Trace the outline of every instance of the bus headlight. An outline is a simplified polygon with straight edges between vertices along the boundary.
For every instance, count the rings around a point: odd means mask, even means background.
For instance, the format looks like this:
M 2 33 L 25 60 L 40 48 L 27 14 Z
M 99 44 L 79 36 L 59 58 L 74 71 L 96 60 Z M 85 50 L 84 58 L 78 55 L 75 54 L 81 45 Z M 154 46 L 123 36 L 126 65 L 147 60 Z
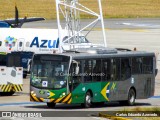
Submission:
M 62 93 L 63 96 L 67 95 L 64 93 L 66 92 Z
M 31 94 L 34 98 L 36 96 L 36 92 L 35 94 L 34 91 L 31 91 Z
M 31 91 L 31 94 L 34 94 L 34 91 Z

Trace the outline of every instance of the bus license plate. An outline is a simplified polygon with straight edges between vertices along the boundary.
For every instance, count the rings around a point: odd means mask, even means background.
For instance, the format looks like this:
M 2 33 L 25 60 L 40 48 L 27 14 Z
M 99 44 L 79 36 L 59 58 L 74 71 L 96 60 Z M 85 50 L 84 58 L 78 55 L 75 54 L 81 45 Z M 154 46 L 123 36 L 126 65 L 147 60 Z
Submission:
M 50 99 L 44 99 L 44 102 L 50 102 Z

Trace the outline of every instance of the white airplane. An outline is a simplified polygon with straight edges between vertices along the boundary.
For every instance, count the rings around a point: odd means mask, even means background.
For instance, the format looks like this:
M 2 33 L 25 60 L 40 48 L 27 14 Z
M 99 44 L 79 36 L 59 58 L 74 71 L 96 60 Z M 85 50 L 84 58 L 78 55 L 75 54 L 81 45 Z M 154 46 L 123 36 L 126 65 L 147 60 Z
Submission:
M 0 28 L 0 52 L 4 52 L 9 53 L 15 51 L 28 51 L 36 53 L 51 53 L 58 52 L 60 49 L 67 50 L 74 48 L 90 47 L 94 45 L 91 43 L 82 35 L 77 39 L 76 44 L 71 38 L 68 44 L 67 40 L 68 38 L 66 30 L 61 30 L 61 33 L 62 41 L 59 41 L 58 33 L 58 29 L 40 29 L 22 28 Z

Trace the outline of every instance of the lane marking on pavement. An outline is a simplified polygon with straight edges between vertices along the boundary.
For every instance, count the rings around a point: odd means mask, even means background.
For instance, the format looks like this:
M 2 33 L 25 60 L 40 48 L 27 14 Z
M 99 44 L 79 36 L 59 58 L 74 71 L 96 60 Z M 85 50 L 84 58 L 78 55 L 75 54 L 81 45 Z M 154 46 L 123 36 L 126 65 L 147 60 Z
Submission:
M 15 103 L 1 103 L 0 106 L 12 106 L 25 105 L 34 105 L 39 104 L 43 104 L 45 103 L 37 102 L 19 102 Z
M 41 102 L 18 102 L 16 103 L 1 103 L 0 106 L 13 106 L 26 105 L 37 105 L 42 104 L 40 105 L 45 105 L 45 103 Z M 150 97 L 150 99 L 156 98 L 160 98 L 160 96 L 152 96 L 154 97 Z
M 137 32 L 148 32 L 150 30 L 142 29 L 124 29 L 126 28 L 120 30 L 126 31 Z
M 99 117 L 92 117 L 93 119 L 102 120 L 110 120 L 110 119 Z
M 159 28 L 160 26 L 160 25 L 153 24 L 149 24 L 137 23 L 125 23 L 125 22 L 120 24 L 130 26 L 140 27 L 144 27 L 155 28 Z
M 142 29 L 136 28 L 132 29 L 131 27 L 131 29 L 125 28 L 120 28 L 118 29 L 114 28 L 116 29 L 112 28 L 113 29 L 109 28 L 105 28 L 106 31 L 117 30 L 129 31 L 134 32 L 149 32 L 149 30 L 147 29 Z M 92 29 L 94 31 L 101 31 L 103 29 L 99 28 L 96 28 Z M 84 29 L 86 30 L 90 30 L 90 29 Z
M 154 97 L 149 97 L 152 98 L 160 98 L 160 96 L 152 96 Z

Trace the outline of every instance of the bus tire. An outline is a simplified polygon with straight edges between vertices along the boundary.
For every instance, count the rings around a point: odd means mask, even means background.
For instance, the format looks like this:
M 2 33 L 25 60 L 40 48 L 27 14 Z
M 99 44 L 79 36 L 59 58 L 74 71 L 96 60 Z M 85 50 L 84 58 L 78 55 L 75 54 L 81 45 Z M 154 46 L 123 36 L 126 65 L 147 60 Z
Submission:
M 11 96 L 16 92 L 7 92 L 7 96 Z
M 127 101 L 119 101 L 120 105 L 127 105 Z
M 134 89 L 132 87 L 129 91 L 128 96 L 127 104 L 130 106 L 134 105 L 135 103 L 136 94 Z
M 26 78 L 27 76 L 27 74 L 23 74 L 23 78 Z
M 82 107 L 87 108 L 91 107 L 92 97 L 90 92 L 88 90 L 87 93 L 86 92 L 84 103 L 81 104 Z
M 92 103 L 94 106 L 102 106 L 106 103 L 104 102 L 96 102 Z
M 54 108 L 56 104 L 57 103 L 47 103 L 47 106 L 50 108 Z

